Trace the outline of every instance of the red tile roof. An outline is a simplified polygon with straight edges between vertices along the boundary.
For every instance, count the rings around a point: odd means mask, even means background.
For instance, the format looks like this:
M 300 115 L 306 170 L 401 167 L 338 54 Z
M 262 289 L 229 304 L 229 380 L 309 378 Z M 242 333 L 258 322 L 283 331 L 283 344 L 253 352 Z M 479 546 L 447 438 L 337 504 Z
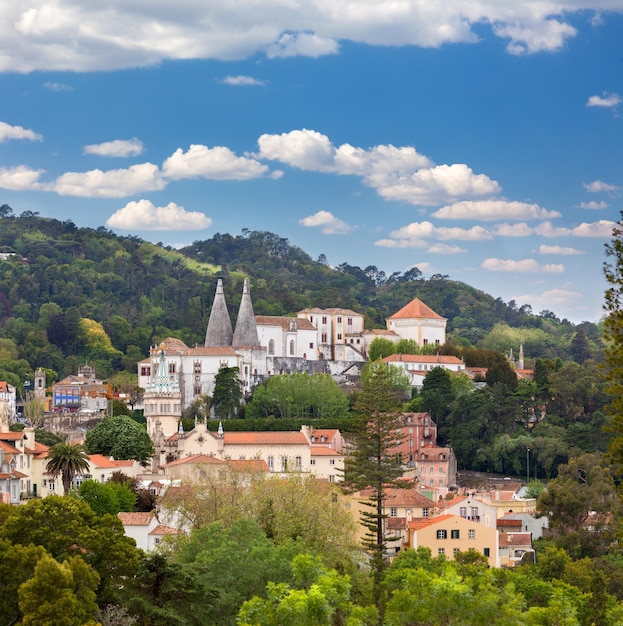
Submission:
M 432 518 L 421 518 L 415 519 L 408 523 L 409 530 L 416 531 L 451 519 L 457 516 L 447 514 Z
M 92 454 L 87 456 L 92 464 L 93 464 L 95 468 L 99 469 L 114 468 L 118 467 L 116 462 L 105 456 L 100 454 Z
M 165 464 L 160 467 L 167 468 L 174 467 L 182 465 L 193 464 L 223 464 L 223 461 L 212 456 L 203 454 L 195 454 L 175 460 Z
M 416 297 L 404 307 L 387 319 L 445 319 L 435 312 L 429 307 Z
M 333 449 L 325 445 L 312 445 L 311 450 L 311 456 L 337 456 L 342 457 L 344 455 L 337 452 Z
M 261 326 L 281 326 L 284 331 L 289 331 L 292 319 L 296 322 L 296 328 L 299 330 L 317 330 L 307 318 L 299 317 L 269 316 L 255 315 L 256 325 Z
M 118 516 L 124 526 L 145 526 L 149 524 L 153 516 L 153 512 L 119 512 Z
M 149 535 L 171 535 L 184 534 L 184 531 L 162 525 L 158 525 L 151 531 L 150 531 Z
M 284 431 L 262 432 L 250 431 L 248 432 L 224 432 L 224 441 L 225 445 L 304 445 L 309 445 L 307 439 L 303 433 L 299 431 Z
M 428 364 L 433 363 L 456 364 L 463 364 L 462 360 L 455 356 L 447 355 L 424 355 L 402 354 L 394 354 L 382 359 L 383 362 L 394 362 L 419 363 Z

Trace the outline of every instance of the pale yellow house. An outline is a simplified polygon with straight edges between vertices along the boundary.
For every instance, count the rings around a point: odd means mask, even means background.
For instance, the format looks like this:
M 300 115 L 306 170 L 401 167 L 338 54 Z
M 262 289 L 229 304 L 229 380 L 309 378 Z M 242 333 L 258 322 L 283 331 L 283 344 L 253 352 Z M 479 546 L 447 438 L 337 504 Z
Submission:
M 432 518 L 413 520 L 407 524 L 408 536 L 404 546 L 415 549 L 421 546 L 429 548 L 433 557 L 444 555 L 449 559 L 454 559 L 457 553 L 473 549 L 486 557 L 490 567 L 500 567 L 499 542 L 497 530 L 459 516 L 447 514 Z

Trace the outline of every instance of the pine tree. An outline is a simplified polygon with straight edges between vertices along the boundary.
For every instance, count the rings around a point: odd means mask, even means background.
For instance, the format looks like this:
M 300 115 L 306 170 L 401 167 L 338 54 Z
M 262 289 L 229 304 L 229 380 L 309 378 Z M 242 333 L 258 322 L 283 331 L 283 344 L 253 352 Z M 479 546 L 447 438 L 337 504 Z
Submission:
M 362 545 L 370 555 L 376 599 L 379 600 L 382 575 L 385 565 L 385 555 L 388 538 L 385 532 L 384 502 L 390 489 L 402 486 L 403 467 L 392 451 L 402 442 L 400 405 L 410 396 L 409 382 L 403 370 L 381 362 L 367 364 L 362 373 L 362 390 L 355 403 L 358 424 L 353 452 L 345 459 L 345 483 L 355 489 L 369 491 L 368 510 L 361 512 L 361 524 L 368 530 Z
M 239 367 L 220 367 L 215 377 L 214 388 L 212 399 L 212 405 L 214 408 L 216 417 L 224 419 L 236 416 L 239 408 L 242 397 L 242 384 L 239 377 Z

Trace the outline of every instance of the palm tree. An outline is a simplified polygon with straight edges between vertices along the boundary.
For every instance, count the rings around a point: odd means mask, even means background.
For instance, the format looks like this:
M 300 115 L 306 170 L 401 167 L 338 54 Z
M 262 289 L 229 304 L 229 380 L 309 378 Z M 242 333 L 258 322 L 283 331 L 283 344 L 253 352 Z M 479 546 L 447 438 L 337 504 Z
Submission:
M 65 442 L 61 442 L 51 447 L 48 451 L 46 469 L 54 478 L 61 474 L 65 496 L 68 494 L 72 481 L 76 474 L 88 472 L 90 468 L 89 459 L 82 445 L 69 443 Z

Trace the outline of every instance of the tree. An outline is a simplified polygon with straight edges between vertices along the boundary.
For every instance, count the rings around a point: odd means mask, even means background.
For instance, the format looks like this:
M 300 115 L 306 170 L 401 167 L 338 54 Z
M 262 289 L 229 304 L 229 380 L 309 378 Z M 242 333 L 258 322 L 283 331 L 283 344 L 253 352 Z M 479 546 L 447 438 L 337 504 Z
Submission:
M 454 397 L 452 386 L 452 380 L 449 371 L 441 367 L 435 367 L 425 375 L 420 393 L 423 403 L 424 410 L 428 412 L 436 423 L 440 425 L 443 417 L 444 419 L 450 411 L 452 401 Z
M 95 589 L 99 582 L 99 576 L 78 556 L 61 564 L 48 555 L 43 555 L 36 567 L 32 578 L 19 587 L 19 606 L 23 616 L 21 624 L 25 626 L 97 626 L 93 618 L 97 610 Z
M 379 362 L 367 364 L 362 373 L 362 390 L 358 397 L 354 408 L 357 413 L 357 427 L 353 451 L 347 456 L 345 464 L 345 483 L 357 490 L 370 489 L 369 505 L 371 510 L 362 512 L 361 522 L 368 532 L 362 544 L 371 556 L 376 600 L 380 600 L 380 585 L 384 568 L 387 537 L 384 531 L 384 503 L 388 489 L 400 487 L 403 470 L 392 452 L 400 442 L 401 415 L 397 410 L 410 394 L 410 386 L 404 370 Z
M 121 511 L 127 512 L 132 511 L 135 505 L 137 498 L 128 484 L 109 481 L 103 484 L 95 480 L 90 479 L 82 482 L 78 491 L 78 495 L 82 500 L 86 501 L 93 510 L 100 516 L 107 514 L 116 515 Z
M 54 445 L 48 450 L 46 468 L 52 477 L 61 476 L 65 495 L 69 493 L 72 481 L 77 474 L 86 473 L 90 470 L 90 466 L 88 457 L 82 445 L 63 442 Z
M 608 412 L 612 417 L 609 429 L 614 435 L 609 447 L 609 456 L 615 467 L 616 471 L 620 473 L 623 469 L 623 211 L 619 220 L 613 230 L 611 242 L 605 245 L 607 260 L 604 264 L 604 274 L 609 286 L 605 293 L 605 306 L 607 316 L 604 325 L 604 337 L 608 387 L 611 398 L 608 408 Z
M 145 464 L 153 453 L 153 445 L 145 428 L 127 416 L 104 417 L 92 430 L 87 432 L 85 443 L 87 450 L 92 454 L 101 454 L 105 456 L 112 456 L 116 459 L 135 459 Z
M 23 506 L 15 507 L 0 527 L 0 544 L 3 538 L 15 546 L 41 545 L 56 561 L 63 562 L 79 555 L 100 575 L 100 581 L 97 593 L 99 602 L 112 602 L 127 582 L 128 577 L 133 576 L 138 560 L 138 552 L 134 540 L 126 536 L 121 521 L 115 516 L 105 515 L 99 518 L 87 503 L 73 497 L 49 496 L 39 500 L 32 500 Z
M 219 368 L 214 380 L 214 389 L 212 397 L 212 404 L 217 418 L 224 419 L 235 417 L 238 411 L 242 397 L 242 383 L 239 376 L 239 367 L 224 367 Z
M 557 477 L 549 482 L 546 489 L 538 496 L 537 509 L 549 517 L 548 535 L 554 538 L 558 546 L 563 548 L 573 557 L 595 556 L 608 552 L 616 536 L 616 525 L 614 521 L 621 507 L 616 492 L 615 485 L 610 469 L 601 464 L 599 455 L 594 454 L 584 454 L 578 457 L 570 459 L 566 465 L 559 466 Z
M 576 363 L 581 364 L 591 358 L 591 353 L 588 340 L 584 331 L 581 327 L 576 332 L 572 340 L 571 345 L 570 353 Z
M 396 343 L 384 337 L 377 337 L 371 341 L 368 351 L 368 357 L 370 361 L 375 361 L 392 355 L 397 353 Z

